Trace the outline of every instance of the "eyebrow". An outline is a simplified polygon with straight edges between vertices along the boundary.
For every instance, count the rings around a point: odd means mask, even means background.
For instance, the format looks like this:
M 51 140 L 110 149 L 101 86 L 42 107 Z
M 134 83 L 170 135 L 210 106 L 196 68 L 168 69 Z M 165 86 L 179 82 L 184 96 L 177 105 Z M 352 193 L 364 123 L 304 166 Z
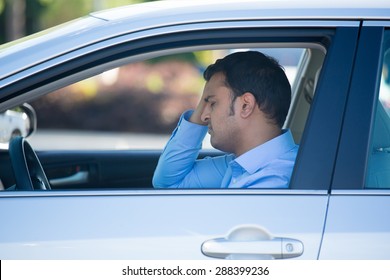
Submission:
M 208 96 L 205 98 L 204 99 L 204 100 L 207 104 L 210 100 L 210 99 L 215 97 L 215 95 L 212 95 Z

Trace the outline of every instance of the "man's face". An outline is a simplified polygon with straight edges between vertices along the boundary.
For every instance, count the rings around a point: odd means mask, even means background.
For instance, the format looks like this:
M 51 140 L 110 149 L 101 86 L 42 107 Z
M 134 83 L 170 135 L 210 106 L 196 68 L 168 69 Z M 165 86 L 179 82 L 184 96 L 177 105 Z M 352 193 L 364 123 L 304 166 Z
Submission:
M 237 114 L 234 113 L 235 109 L 233 105 L 233 112 L 232 109 L 232 103 L 231 90 L 226 83 L 224 74 L 216 72 L 206 84 L 204 90 L 203 97 L 206 104 L 205 105 L 201 118 L 208 126 L 211 139 L 211 143 L 214 148 L 227 152 L 234 152 L 237 144 L 239 133 L 237 119 Z

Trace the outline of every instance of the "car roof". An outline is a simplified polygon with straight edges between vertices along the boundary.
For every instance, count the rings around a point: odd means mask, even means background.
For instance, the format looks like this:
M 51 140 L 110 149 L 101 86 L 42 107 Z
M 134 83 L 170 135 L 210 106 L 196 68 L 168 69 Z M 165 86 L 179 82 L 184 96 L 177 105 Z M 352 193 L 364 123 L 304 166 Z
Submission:
M 0 67 L 0 80 L 13 74 L 61 55 L 109 38 L 125 34 L 157 27 L 172 26 L 179 24 L 226 21 L 233 21 L 242 19 L 249 20 L 288 20 L 301 19 L 334 20 L 359 20 L 366 19 L 373 20 L 390 19 L 390 1 L 386 0 L 354 1 L 337 0 L 317 1 L 253 0 L 235 1 L 228 0 L 220 1 L 181 1 L 160 1 L 131 5 L 93 13 L 89 15 L 10 43 L 0 46 L 0 63 L 8 67 Z M 0 89 L 5 85 L 0 84 Z
M 227 19 L 241 18 L 266 19 L 302 19 L 306 18 L 311 19 L 390 19 L 390 1 L 386 0 L 375 0 L 371 1 L 361 0 L 354 1 L 350 0 L 288 0 L 210 0 L 204 1 L 166 0 L 146 3 L 139 5 L 132 5 L 91 13 L 91 15 L 108 21 L 121 20 L 128 18 L 148 18 L 153 16 L 158 17 L 174 17 L 170 19 L 173 20 L 179 15 L 181 19 L 187 16 L 192 20 L 197 18 L 196 14 L 201 14 L 204 16 L 208 13 L 214 18 L 221 16 Z

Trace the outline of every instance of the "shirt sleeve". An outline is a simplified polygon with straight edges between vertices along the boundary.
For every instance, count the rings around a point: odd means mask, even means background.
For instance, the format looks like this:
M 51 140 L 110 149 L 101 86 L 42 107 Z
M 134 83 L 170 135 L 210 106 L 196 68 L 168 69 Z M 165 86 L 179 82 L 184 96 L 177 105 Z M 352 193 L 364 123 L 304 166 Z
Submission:
M 193 111 L 187 111 L 181 117 L 178 124 L 166 146 L 160 158 L 153 177 L 153 186 L 156 188 L 219 188 L 227 166 L 225 157 L 223 156 L 197 160 L 200 150 L 202 146 L 202 142 L 207 132 L 207 126 L 195 124 L 188 121 Z

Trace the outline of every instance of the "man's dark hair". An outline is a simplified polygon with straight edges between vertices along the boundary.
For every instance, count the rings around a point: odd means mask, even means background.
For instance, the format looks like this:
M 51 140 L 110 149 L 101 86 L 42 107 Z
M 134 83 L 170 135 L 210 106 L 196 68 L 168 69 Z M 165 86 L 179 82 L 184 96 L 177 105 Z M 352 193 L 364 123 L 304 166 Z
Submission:
M 204 75 L 205 80 L 209 81 L 213 75 L 220 72 L 224 74 L 227 86 L 232 89 L 232 105 L 237 97 L 249 92 L 253 94 L 260 109 L 267 117 L 275 122 L 279 127 L 283 126 L 290 106 L 291 98 L 291 87 L 282 66 L 274 59 L 256 51 L 249 51 L 247 52 L 239 52 L 231 54 L 221 59 L 219 59 L 205 70 Z

